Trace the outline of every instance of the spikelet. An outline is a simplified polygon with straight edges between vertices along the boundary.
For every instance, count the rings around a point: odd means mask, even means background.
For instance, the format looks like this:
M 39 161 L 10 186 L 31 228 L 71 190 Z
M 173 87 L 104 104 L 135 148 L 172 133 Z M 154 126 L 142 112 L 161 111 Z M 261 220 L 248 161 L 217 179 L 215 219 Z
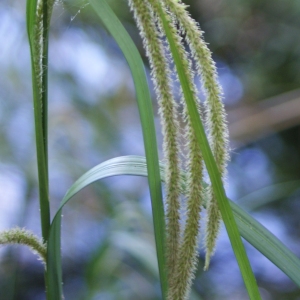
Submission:
M 224 182 L 226 175 L 226 166 L 229 159 L 228 138 L 228 131 L 224 106 L 222 102 L 222 90 L 218 82 L 215 64 L 211 57 L 211 53 L 206 44 L 202 38 L 202 32 L 196 22 L 189 15 L 186 10 L 186 6 L 179 1 L 171 0 L 163 0 L 180 24 L 182 30 L 186 35 L 186 39 L 190 47 L 194 59 L 196 63 L 197 73 L 201 76 L 203 89 L 206 94 L 205 108 L 206 124 L 208 135 L 208 139 L 219 171 Z M 211 188 L 208 188 L 207 194 L 209 200 L 207 204 L 207 216 L 206 239 L 206 253 L 205 270 L 209 267 L 210 259 L 214 252 L 216 241 L 220 226 L 221 216 L 215 196 Z
M 187 174 L 188 172 L 187 187 L 187 216 L 182 241 L 180 245 L 178 261 L 175 266 L 175 274 L 168 291 L 168 300 L 181 299 L 187 299 L 196 266 L 197 258 L 197 250 L 199 227 L 200 213 L 202 202 L 202 175 L 203 161 L 200 148 L 196 140 L 195 132 L 191 124 L 190 116 L 187 112 L 186 102 L 184 100 L 184 95 L 182 95 L 182 103 L 184 107 L 184 116 L 186 123 L 186 134 L 188 153 Z M 190 63 L 187 54 L 182 46 L 181 39 L 177 31 L 176 26 L 168 12 L 164 11 L 164 16 L 168 23 L 169 28 L 172 35 L 172 39 L 175 43 L 182 63 L 185 76 L 189 85 L 189 89 L 192 93 L 198 107 L 197 91 L 193 81 L 193 74 L 191 70 Z M 159 1 L 153 0 L 149 0 L 156 14 L 159 15 L 161 10 Z M 161 29 L 164 26 L 160 25 Z
M 208 267 L 210 258 L 214 251 L 215 243 L 219 229 L 221 217 L 215 197 L 211 189 L 207 191 L 202 191 L 203 169 L 203 160 L 201 150 L 196 138 L 182 90 L 183 117 L 185 122 L 185 138 L 187 142 L 187 186 L 186 191 L 187 203 L 186 208 L 187 216 L 182 235 L 179 223 L 179 194 L 180 190 L 179 181 L 180 176 L 179 167 L 179 148 L 177 143 L 178 127 L 175 103 L 172 96 L 170 84 L 168 63 L 166 57 L 170 51 L 168 45 L 162 45 L 161 38 L 164 31 L 164 26 L 167 26 L 179 57 L 189 90 L 194 100 L 200 116 L 202 118 L 196 88 L 193 81 L 194 77 L 191 67 L 191 61 L 184 48 L 180 33 L 184 33 L 192 53 L 192 57 L 196 64 L 196 71 L 201 77 L 203 89 L 206 93 L 205 110 L 205 123 L 209 142 L 219 170 L 224 181 L 226 173 L 226 166 L 228 158 L 228 134 L 222 97 L 222 92 L 217 80 L 216 69 L 209 50 L 202 38 L 202 33 L 198 25 L 189 15 L 186 10 L 186 6 L 178 0 L 129 0 L 132 9 L 142 36 L 147 55 L 150 61 L 155 88 L 159 99 L 159 112 L 161 116 L 164 138 L 164 151 L 167 162 L 166 188 L 167 192 L 167 233 L 168 271 L 168 300 L 182 300 L 187 299 L 197 263 L 197 249 L 201 207 L 204 194 L 209 193 L 209 200 L 207 206 L 206 251 L 206 259 L 205 268 Z M 160 30 L 158 32 L 156 24 Z
M 38 237 L 37 237 L 29 231 L 24 229 L 18 228 L 14 228 L 12 229 L 0 232 L 0 245 L 17 244 L 25 245 L 27 246 L 31 249 L 33 253 L 38 255 L 40 259 L 44 264 L 46 267 L 46 245 L 41 242 L 43 241 L 40 241 Z
M 36 16 L 36 20 L 34 30 L 34 50 L 33 48 L 34 54 L 34 69 L 35 81 L 37 85 L 38 89 L 38 98 L 41 99 L 42 97 L 42 86 L 43 68 L 42 64 L 43 50 L 43 1 L 39 0 L 37 3 Z
M 160 34 L 156 27 L 154 16 L 148 4 L 143 0 L 130 0 L 129 4 L 134 13 L 134 16 L 141 34 L 146 52 L 150 62 L 152 77 L 158 99 L 159 109 L 164 139 L 163 146 L 164 154 L 166 161 L 166 191 L 167 213 L 166 211 L 167 225 L 166 232 L 167 262 L 169 286 L 174 270 L 175 264 L 178 258 L 178 252 L 180 232 L 180 217 L 179 213 L 180 205 L 179 199 L 180 195 L 180 168 L 178 140 L 178 136 L 177 106 L 172 94 L 171 89 L 170 73 L 162 43 L 160 39 Z
M 44 43 L 45 39 L 44 35 L 45 25 L 47 28 L 50 26 L 50 22 L 53 8 L 55 0 L 48 0 L 46 4 L 47 6 L 47 20 L 48 21 L 44 22 L 44 0 L 38 0 L 37 3 L 36 14 L 36 18 L 34 30 L 34 50 L 33 48 L 34 54 L 34 69 L 35 81 L 37 85 L 38 89 L 38 98 L 40 99 L 40 103 L 42 106 L 43 82 L 43 77 L 46 70 L 44 65 L 43 67 L 43 57 L 45 54 L 45 47 L 48 47 Z M 41 107 L 41 112 L 43 112 L 43 107 Z
M 187 199 L 186 212 L 186 220 L 184 228 L 182 241 L 180 245 L 179 256 L 175 269 L 174 285 L 169 288 L 168 300 L 175 299 L 188 299 L 189 292 L 197 265 L 197 261 L 198 251 L 197 251 L 200 222 L 200 215 L 203 197 L 202 194 L 202 176 L 203 162 L 201 152 L 189 119 L 186 112 L 184 112 L 186 116 L 186 128 L 187 132 L 186 137 L 188 141 L 187 148 L 188 153 L 187 172 L 187 188 L 186 195 Z

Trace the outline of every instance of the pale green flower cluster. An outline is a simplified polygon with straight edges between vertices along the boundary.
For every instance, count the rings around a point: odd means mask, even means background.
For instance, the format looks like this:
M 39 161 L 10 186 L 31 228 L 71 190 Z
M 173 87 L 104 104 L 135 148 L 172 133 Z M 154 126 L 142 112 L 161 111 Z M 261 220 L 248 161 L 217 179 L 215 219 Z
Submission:
M 36 81 L 38 85 L 39 97 L 40 100 L 42 97 L 42 86 L 43 66 L 42 62 L 43 52 L 43 2 L 39 1 L 37 6 L 36 17 L 35 29 L 34 40 L 34 50 L 35 54 L 34 65 L 34 76 L 36 76 Z
M 49 28 L 50 24 L 51 16 L 55 0 L 37 0 L 35 27 L 33 39 L 34 39 L 34 70 L 35 81 L 38 86 L 39 96 L 38 94 L 39 99 L 42 99 L 43 90 L 42 88 L 43 84 L 43 75 L 45 72 L 42 60 L 44 55 L 45 48 L 44 41 L 46 40 L 44 36 L 44 32 L 45 28 Z M 44 20 L 44 15 L 43 13 L 44 5 L 47 5 L 47 20 Z M 42 100 L 40 102 L 42 106 Z M 40 108 L 43 110 L 43 107 Z
M 207 210 L 206 243 L 206 256 L 205 269 L 208 268 L 211 255 L 213 254 L 220 225 L 221 215 L 214 194 L 210 188 L 205 192 L 202 187 L 203 175 L 203 162 L 201 150 L 196 138 L 187 109 L 184 92 L 182 93 L 183 119 L 185 135 L 181 137 L 178 127 L 179 117 L 176 108 L 177 107 L 172 95 L 169 65 L 172 61 L 168 45 L 164 40 L 164 27 L 166 25 L 176 46 L 181 63 L 184 75 L 187 80 L 187 87 L 193 96 L 199 115 L 204 121 L 210 145 L 219 170 L 223 179 L 225 179 L 228 157 L 228 133 L 222 96 L 222 90 L 218 83 L 215 65 L 211 57 L 211 53 L 202 38 L 202 33 L 197 23 L 189 15 L 184 4 L 177 0 L 128 0 L 139 28 L 150 63 L 153 79 L 157 93 L 164 138 L 164 153 L 167 166 L 166 175 L 167 230 L 168 290 L 168 300 L 176 300 L 187 299 L 197 263 L 197 251 L 202 199 L 208 195 Z M 179 200 L 180 188 L 179 184 L 180 172 L 179 149 L 178 142 L 179 138 L 184 139 L 187 145 L 186 158 L 187 164 L 186 169 L 188 175 L 186 197 L 186 220 L 184 226 L 180 227 L 180 204 Z M 200 109 L 200 102 L 197 96 L 197 90 L 194 83 L 194 75 L 191 69 L 192 60 L 196 66 L 196 71 L 202 81 L 202 87 L 206 94 L 203 114 Z M 183 45 L 181 34 L 185 34 L 185 39 L 191 51 L 191 57 Z
M 24 229 L 18 228 L 14 228 L 9 230 L 3 231 L 0 234 L 0 244 L 4 245 L 11 244 L 19 244 L 28 246 L 32 251 L 34 253 L 38 255 L 41 260 L 44 264 L 46 267 L 46 255 L 47 251 L 46 249 L 46 245 L 40 241 L 38 237 L 37 237 L 29 231 Z
M 205 110 L 205 120 L 209 142 L 219 170 L 224 179 L 226 175 L 226 166 L 229 158 L 228 143 L 228 131 L 226 122 L 224 106 L 221 100 L 222 92 L 221 88 L 218 83 L 216 73 L 216 67 L 211 57 L 211 53 L 202 38 L 202 34 L 196 22 L 186 13 L 184 5 L 170 0 L 165 0 L 166 3 L 178 21 L 190 47 L 194 59 L 197 67 L 197 73 L 201 76 L 203 89 L 206 93 Z M 211 189 L 209 187 L 207 193 L 209 201 L 207 204 L 207 217 L 206 244 L 206 254 L 205 269 L 208 269 L 210 258 L 214 251 L 217 235 L 219 231 L 221 217 L 215 197 Z
M 177 256 L 179 244 L 180 229 L 179 224 L 180 219 L 179 212 L 180 202 L 179 204 L 180 188 L 180 166 L 178 140 L 178 125 L 176 104 L 173 98 L 169 67 L 164 48 L 161 39 L 161 34 L 156 26 L 156 20 L 150 5 L 142 0 L 130 0 L 129 3 L 138 25 L 151 66 L 152 72 L 152 76 L 158 98 L 159 108 L 159 112 L 162 122 L 162 127 L 164 138 L 164 142 L 163 147 L 166 158 L 166 192 L 168 201 L 167 206 L 167 247 L 174 250 L 168 252 L 167 263 L 170 274 L 174 273 L 174 267 L 177 260 Z

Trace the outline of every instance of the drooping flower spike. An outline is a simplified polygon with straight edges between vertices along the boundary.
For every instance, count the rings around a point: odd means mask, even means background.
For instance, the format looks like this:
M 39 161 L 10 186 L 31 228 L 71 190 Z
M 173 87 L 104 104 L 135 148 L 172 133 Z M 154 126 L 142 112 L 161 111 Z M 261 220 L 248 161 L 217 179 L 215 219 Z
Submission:
M 24 229 L 18 228 L 12 228 L 14 229 L 7 230 L 0 232 L 0 245 L 19 244 L 28 246 L 34 254 L 37 254 L 39 258 L 44 264 L 46 267 L 46 252 L 47 254 L 46 246 L 41 240 L 29 231 Z
M 45 2 L 47 0 L 37 0 L 36 17 L 33 40 L 34 38 L 34 47 L 33 51 L 35 52 L 34 59 L 34 65 L 35 79 L 37 83 L 39 90 L 39 97 L 41 100 L 43 91 L 42 87 L 43 75 L 44 71 L 43 69 L 44 67 L 42 61 L 44 53 L 45 48 L 44 39 L 44 35 L 43 37 L 45 25 L 48 29 L 50 25 L 51 16 L 55 0 L 48 0 L 47 3 Z M 47 20 L 44 20 L 43 8 L 46 3 L 48 13 Z
M 172 283 L 169 287 L 168 295 L 168 299 L 186 299 L 191 283 L 194 271 L 196 267 L 198 238 L 201 204 L 202 206 L 202 182 L 203 176 L 202 174 L 203 162 L 201 150 L 196 140 L 195 132 L 191 124 L 190 116 L 187 112 L 186 102 L 182 92 L 182 104 L 184 108 L 183 115 L 185 123 L 185 136 L 187 143 L 187 189 L 186 194 L 187 200 L 186 211 L 187 215 L 179 250 L 178 259 L 175 264 L 175 272 L 172 276 Z M 168 14 L 165 14 L 173 40 L 176 44 L 180 58 L 183 64 L 183 71 L 189 85 L 189 89 L 193 95 L 193 97 L 197 102 L 195 103 L 198 108 L 197 90 L 193 81 L 193 73 L 191 70 L 191 63 L 185 50 L 182 44 L 181 38 L 177 32 L 175 20 L 171 18 Z M 161 12 L 157 2 L 150 0 L 151 5 L 153 5 L 153 9 L 158 17 Z M 164 26 L 160 24 L 161 29 Z
M 156 22 L 153 12 L 148 3 L 143 0 L 130 0 L 129 5 L 134 14 L 135 19 L 139 28 L 151 67 L 151 73 L 158 99 L 159 109 L 164 139 L 163 146 L 166 162 L 166 187 L 167 209 L 166 217 L 167 219 L 167 233 L 166 242 L 168 250 L 167 257 L 167 265 L 169 274 L 174 274 L 174 269 L 178 256 L 178 252 L 180 232 L 180 214 L 179 216 L 180 204 L 179 200 L 180 192 L 180 165 L 178 139 L 178 127 L 177 105 L 173 98 L 170 76 L 170 72 L 166 58 L 166 54 L 162 44 L 161 35 L 155 24 Z M 169 281 L 172 278 L 169 275 Z
M 196 70 L 202 81 L 202 86 L 206 94 L 205 109 L 205 123 L 209 142 L 219 170 L 223 179 L 225 178 L 228 155 L 228 134 L 222 97 L 222 92 L 217 80 L 216 69 L 209 50 L 202 38 L 202 33 L 198 25 L 189 15 L 184 4 L 177 0 L 130 0 L 130 4 L 139 27 L 150 62 L 151 67 L 159 102 L 164 134 L 164 152 L 167 162 L 167 215 L 167 237 L 168 275 L 169 279 L 168 300 L 187 299 L 196 267 L 198 238 L 201 206 L 204 193 L 202 189 L 203 173 L 203 162 L 201 150 L 196 140 L 196 136 L 187 109 L 184 92 L 182 93 L 183 119 L 185 126 L 185 138 L 187 146 L 187 185 L 186 196 L 187 200 L 185 225 L 182 231 L 179 224 L 179 185 L 171 180 L 179 179 L 179 152 L 177 143 L 178 129 L 176 111 L 176 105 L 170 91 L 170 79 L 167 59 L 172 64 L 172 59 L 169 53 L 169 48 L 165 42 L 162 49 L 161 37 L 166 27 L 179 55 L 187 87 L 190 92 L 201 117 L 200 102 L 197 97 L 197 90 L 194 84 L 194 77 L 191 67 L 191 59 L 184 47 L 180 33 L 184 33 L 192 54 L 192 58 L 196 65 Z M 213 254 L 221 218 L 216 200 L 211 189 L 208 189 L 209 199 L 207 206 L 206 253 L 205 269 L 208 268 L 211 255 Z M 174 161 L 176 168 L 176 173 L 173 168 Z M 162 59 L 163 54 L 166 58 Z
M 192 53 L 194 59 L 196 63 L 196 70 L 202 81 L 203 90 L 206 94 L 205 109 L 206 120 L 205 120 L 208 137 L 213 154 L 220 173 L 224 182 L 226 175 L 226 166 L 229 159 L 228 138 L 228 131 L 224 106 L 222 100 L 222 90 L 218 82 L 215 64 L 211 57 L 211 53 L 206 44 L 202 38 L 202 32 L 195 20 L 190 17 L 186 10 L 186 6 L 179 1 L 165 0 L 166 4 L 180 25 L 182 31 L 186 34 L 186 38 Z M 221 217 L 217 202 L 210 186 L 207 192 L 208 197 L 207 210 L 206 247 L 206 254 L 205 269 L 208 269 L 210 258 L 214 252 L 215 244 L 219 230 Z

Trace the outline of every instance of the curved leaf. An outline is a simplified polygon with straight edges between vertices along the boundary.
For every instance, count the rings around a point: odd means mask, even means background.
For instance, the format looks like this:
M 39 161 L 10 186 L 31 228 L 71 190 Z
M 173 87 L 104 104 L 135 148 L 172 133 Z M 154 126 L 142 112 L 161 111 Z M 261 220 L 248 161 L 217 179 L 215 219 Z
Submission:
M 271 261 L 287 275 L 292 280 L 300 287 L 300 260 L 281 242 L 271 233 L 246 212 L 233 202 L 229 200 L 240 234 L 251 244 Z M 113 176 L 124 175 L 147 176 L 146 158 L 138 156 L 125 156 L 112 159 L 100 164 L 87 172 L 76 181 L 68 191 L 61 204 L 60 209 L 77 193 L 89 184 L 101 179 Z M 55 239 L 55 230 L 59 229 L 60 224 L 58 223 L 57 227 L 55 226 L 56 222 L 54 222 L 49 241 L 60 241 Z M 164 166 L 161 162 L 160 167 L 161 177 L 164 181 Z M 182 188 L 184 191 L 185 185 L 185 176 L 183 173 L 182 178 Z M 60 221 L 60 214 L 57 214 L 56 219 Z M 51 243 L 48 246 L 54 247 L 56 246 Z M 49 249 L 48 251 L 54 251 L 54 249 Z M 60 253 L 57 254 L 60 260 Z

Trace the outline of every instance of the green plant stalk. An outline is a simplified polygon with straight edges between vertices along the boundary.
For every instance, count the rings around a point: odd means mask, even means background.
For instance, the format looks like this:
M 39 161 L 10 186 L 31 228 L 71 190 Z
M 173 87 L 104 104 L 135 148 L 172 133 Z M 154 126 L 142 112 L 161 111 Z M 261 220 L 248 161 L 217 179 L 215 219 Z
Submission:
M 31 55 L 32 73 L 33 96 L 34 108 L 35 129 L 38 172 L 39 188 L 40 210 L 42 233 L 43 241 L 47 242 L 50 225 L 50 215 L 49 198 L 48 175 L 47 143 L 47 134 L 44 133 L 47 131 L 47 75 L 45 75 L 43 71 L 41 84 L 43 92 L 40 98 L 39 83 L 40 78 L 35 68 L 36 60 L 39 59 L 39 54 L 36 50 L 36 29 L 37 0 L 27 0 L 27 27 L 29 39 Z M 43 58 L 42 62 L 47 63 L 48 59 L 47 51 L 42 50 L 46 57 Z M 43 48 L 48 45 L 48 40 L 43 40 Z M 48 33 L 43 32 L 43 36 L 48 36 Z M 44 65 L 43 70 L 47 70 L 47 65 Z M 48 27 L 45 28 L 46 32 Z
M 170 47 L 171 51 L 176 67 L 186 102 L 192 125 L 195 131 L 197 140 L 202 150 L 204 160 L 207 168 L 214 192 L 216 196 L 218 203 L 227 232 L 244 280 L 250 299 L 256 300 L 261 298 L 258 289 L 255 277 L 254 276 L 247 256 L 231 209 L 227 199 L 220 175 L 207 140 L 202 123 L 199 116 L 195 102 L 191 93 L 187 87 L 189 86 L 183 72 L 181 72 L 182 66 L 176 46 L 170 34 L 170 25 L 167 20 L 160 2 L 158 0 L 159 6 L 159 13 Z
M 48 166 L 48 157 L 47 142 L 48 138 L 47 129 L 47 114 L 48 74 L 48 34 L 50 18 L 48 16 L 48 1 L 43 1 L 41 12 L 37 0 L 27 0 L 27 8 L 26 12 L 27 20 L 27 28 L 29 40 L 31 56 L 32 72 L 33 97 L 34 109 L 35 132 L 36 140 L 37 162 L 38 171 L 39 193 L 41 227 L 43 242 L 47 243 L 50 227 L 50 216 L 49 193 Z M 38 22 L 41 17 L 42 19 L 42 39 L 39 35 L 38 28 Z M 48 291 L 47 278 L 47 264 L 46 266 L 44 275 L 45 279 L 46 291 Z

